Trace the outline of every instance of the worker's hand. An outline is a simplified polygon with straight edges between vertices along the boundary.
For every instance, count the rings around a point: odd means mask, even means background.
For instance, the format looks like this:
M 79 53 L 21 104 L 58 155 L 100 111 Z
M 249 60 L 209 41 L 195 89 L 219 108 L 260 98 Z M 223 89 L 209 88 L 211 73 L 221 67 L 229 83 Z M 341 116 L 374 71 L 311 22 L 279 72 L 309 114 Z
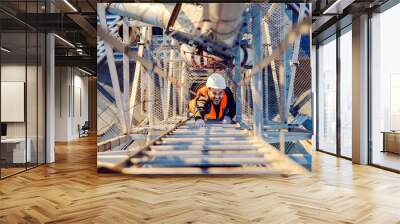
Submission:
M 205 127 L 205 121 L 202 119 L 197 119 L 195 122 L 195 128 Z
M 222 124 L 231 124 L 232 123 L 232 119 L 228 116 L 224 116 L 223 121 L 222 119 Z

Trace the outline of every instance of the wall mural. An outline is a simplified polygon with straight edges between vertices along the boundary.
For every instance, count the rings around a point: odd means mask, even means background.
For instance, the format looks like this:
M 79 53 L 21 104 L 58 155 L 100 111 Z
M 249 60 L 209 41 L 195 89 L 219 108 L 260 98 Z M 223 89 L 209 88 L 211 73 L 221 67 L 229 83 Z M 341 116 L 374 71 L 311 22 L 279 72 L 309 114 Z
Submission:
M 150 3 L 116 3 L 108 4 L 98 3 L 97 82 L 98 172 L 119 172 L 130 174 L 260 174 L 278 173 L 287 174 L 301 173 L 311 169 L 312 106 L 310 46 L 311 4 L 247 3 L 234 4 L 224 3 L 184 3 L 172 4 Z

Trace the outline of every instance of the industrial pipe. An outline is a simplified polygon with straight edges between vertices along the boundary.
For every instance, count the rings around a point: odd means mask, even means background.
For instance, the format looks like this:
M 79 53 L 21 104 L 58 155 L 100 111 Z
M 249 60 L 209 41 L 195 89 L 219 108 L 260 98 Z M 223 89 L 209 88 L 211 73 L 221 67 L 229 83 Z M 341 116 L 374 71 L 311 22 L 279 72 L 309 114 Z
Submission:
M 201 33 L 207 35 L 217 42 L 222 42 L 228 47 L 232 47 L 236 39 L 241 26 L 242 26 L 242 16 L 243 12 L 247 5 L 243 3 L 205 3 L 203 6 L 203 19 L 204 23 L 201 29 Z
M 208 53 L 208 56 L 211 56 L 210 60 L 214 63 L 224 61 L 232 62 L 234 55 L 231 49 L 235 43 L 238 33 L 242 24 L 242 15 L 244 10 L 247 6 L 246 4 L 218 3 L 207 3 L 203 5 L 203 22 L 199 23 L 201 36 L 191 33 L 191 34 L 176 30 L 172 35 L 172 37 L 187 45 L 183 45 L 184 50 L 193 53 L 197 51 L 196 48 L 200 47 L 203 51 Z M 126 16 L 144 23 L 163 28 L 167 27 L 173 8 L 173 4 L 168 5 L 157 3 L 143 3 L 137 4 L 133 3 L 114 3 L 109 5 L 108 10 L 113 13 L 123 16 Z M 241 47 L 240 51 L 241 65 L 247 67 L 252 66 L 252 49 Z M 191 54 L 183 55 L 191 65 L 193 62 L 200 63 L 200 56 L 194 56 L 194 61 Z
M 235 41 L 240 28 L 242 25 L 242 14 L 247 5 L 242 3 L 241 4 L 223 3 L 207 3 L 203 5 L 203 20 L 202 27 L 197 27 L 201 29 L 201 34 L 205 35 L 213 40 L 225 45 L 228 47 L 232 47 Z M 109 5 L 108 10 L 113 13 L 123 16 L 126 16 L 136 20 L 156 26 L 161 27 L 165 29 L 167 27 L 172 11 L 172 5 L 170 10 L 167 5 L 159 3 L 142 3 L 138 4 L 134 3 L 114 3 Z
M 186 44 L 182 44 L 180 49 L 182 57 L 185 59 L 186 63 L 187 63 L 195 67 L 201 67 L 205 68 L 210 67 L 218 67 L 218 64 L 224 64 L 224 59 L 221 58 L 203 51 L 201 55 L 197 53 L 197 48 L 195 47 L 190 46 Z M 239 52 L 241 66 L 247 68 L 251 68 L 253 64 L 253 49 L 251 48 L 244 47 L 240 47 L 240 54 Z M 229 59 L 229 63 L 233 63 L 232 59 Z
M 167 26 L 169 19 L 172 13 L 167 9 L 165 4 L 157 3 L 114 3 L 109 5 L 108 10 L 110 12 L 121 16 L 125 16 L 145 23 L 164 28 Z

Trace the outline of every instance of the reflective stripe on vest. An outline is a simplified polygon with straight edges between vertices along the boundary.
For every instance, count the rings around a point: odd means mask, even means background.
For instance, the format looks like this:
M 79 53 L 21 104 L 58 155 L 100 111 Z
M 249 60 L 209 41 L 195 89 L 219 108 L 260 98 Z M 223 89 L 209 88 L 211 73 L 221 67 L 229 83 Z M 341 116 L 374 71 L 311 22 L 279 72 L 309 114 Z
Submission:
M 225 90 L 222 99 L 220 103 L 220 108 L 219 112 L 218 117 L 217 117 L 215 108 L 213 103 L 211 101 L 210 104 L 210 112 L 205 115 L 205 119 L 214 119 L 212 120 L 218 119 L 222 119 L 223 115 L 224 110 L 225 111 L 227 104 L 227 96 L 225 92 Z M 196 96 L 197 97 L 203 96 L 207 96 L 208 98 L 208 87 L 204 86 L 197 91 Z

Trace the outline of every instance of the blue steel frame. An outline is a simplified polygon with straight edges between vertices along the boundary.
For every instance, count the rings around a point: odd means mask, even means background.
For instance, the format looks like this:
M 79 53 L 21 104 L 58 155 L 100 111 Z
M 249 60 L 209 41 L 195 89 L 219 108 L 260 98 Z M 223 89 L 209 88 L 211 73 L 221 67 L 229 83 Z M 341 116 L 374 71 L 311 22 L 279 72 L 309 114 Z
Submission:
M 255 74 L 252 78 L 252 86 L 255 91 L 253 91 L 253 101 L 254 123 L 254 131 L 255 135 L 263 138 L 264 119 L 263 104 L 263 99 L 261 94 L 263 93 L 262 70 Z M 257 4 L 253 4 L 251 8 L 252 21 L 253 33 L 252 32 L 253 37 L 252 42 L 254 53 L 254 64 L 258 64 L 262 59 L 262 47 L 261 43 L 262 39 L 261 24 L 261 7 Z

